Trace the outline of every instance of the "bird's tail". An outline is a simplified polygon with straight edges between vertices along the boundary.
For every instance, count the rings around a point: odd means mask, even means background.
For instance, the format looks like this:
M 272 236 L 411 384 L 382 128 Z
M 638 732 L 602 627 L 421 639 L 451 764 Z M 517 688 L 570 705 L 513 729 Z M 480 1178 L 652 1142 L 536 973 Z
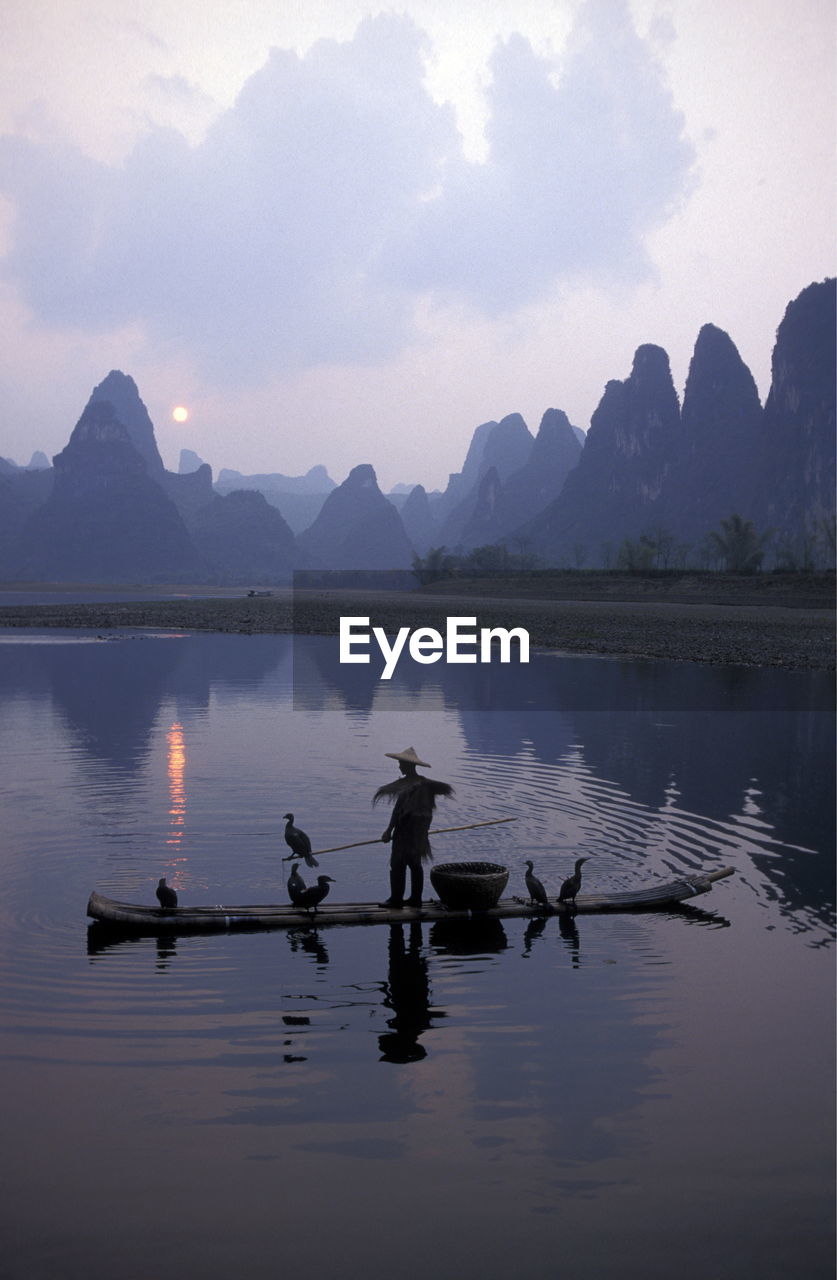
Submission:
M 308 867 L 317 867 L 319 864 L 318 860 L 310 853 L 305 853 L 304 856 L 304 861 Z

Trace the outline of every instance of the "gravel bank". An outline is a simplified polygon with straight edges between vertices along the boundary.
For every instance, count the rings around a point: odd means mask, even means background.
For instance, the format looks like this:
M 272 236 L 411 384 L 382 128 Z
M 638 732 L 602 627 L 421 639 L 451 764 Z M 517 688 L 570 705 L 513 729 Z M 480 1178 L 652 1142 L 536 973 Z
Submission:
M 730 665 L 769 666 L 791 669 L 834 669 L 835 610 L 773 604 L 693 603 L 668 597 L 639 600 L 599 599 L 512 599 L 486 595 L 331 591 L 299 591 L 294 599 L 287 590 L 262 599 L 237 596 L 145 602 L 121 600 L 112 603 L 80 605 L 57 604 L 0 606 L 0 628 L 80 627 L 105 632 L 113 628 L 258 633 L 336 634 L 343 615 L 361 615 L 389 631 L 402 626 L 432 626 L 443 632 L 447 615 L 477 616 L 477 626 L 526 627 L 533 645 L 560 651 Z

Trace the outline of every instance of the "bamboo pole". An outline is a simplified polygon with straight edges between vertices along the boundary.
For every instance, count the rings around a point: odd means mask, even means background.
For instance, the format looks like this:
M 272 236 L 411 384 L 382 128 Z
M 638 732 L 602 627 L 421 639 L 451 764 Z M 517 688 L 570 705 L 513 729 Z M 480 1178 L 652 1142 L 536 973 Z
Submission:
M 435 835 L 468 830 L 489 825 L 495 825 L 515 821 L 516 817 L 509 817 L 499 819 L 489 820 L 450 828 L 434 829 L 428 832 L 429 835 Z M 382 842 L 381 837 L 374 839 L 355 842 L 341 846 L 332 847 L 327 849 L 313 851 L 309 856 L 318 857 L 323 854 L 350 849 Z M 300 855 L 290 854 L 282 859 L 286 861 L 298 859 Z

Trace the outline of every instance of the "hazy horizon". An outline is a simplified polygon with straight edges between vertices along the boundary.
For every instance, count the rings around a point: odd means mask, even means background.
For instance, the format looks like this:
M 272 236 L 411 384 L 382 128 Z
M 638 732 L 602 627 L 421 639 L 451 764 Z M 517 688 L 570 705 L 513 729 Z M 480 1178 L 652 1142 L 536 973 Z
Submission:
M 288 7 L 252 0 L 234 8 L 168 0 L 112 0 L 105 13 L 89 0 L 14 0 L 8 9 L 0 98 L 0 182 L 4 263 L 0 303 L 7 340 L 0 358 L 5 417 L 0 453 L 24 466 L 36 448 L 51 456 L 62 449 L 92 390 L 113 367 L 132 375 L 150 412 L 164 463 L 174 471 L 185 447 L 220 469 L 300 475 L 320 463 L 339 484 L 358 462 L 372 463 L 383 490 L 403 482 L 443 488 L 480 423 L 519 411 L 534 434 L 550 406 L 585 430 L 608 380 L 628 377 L 635 348 L 650 341 L 667 349 L 680 396 L 699 328 L 711 322 L 729 333 L 766 398 L 774 336 L 787 304 L 812 282 L 834 274 L 834 13 L 824 0 L 744 0 L 723 12 L 710 0 L 559 0 L 555 3 L 409 0 L 397 16 L 356 0 Z M 185 423 L 171 418 L 178 404 L 190 410 Z

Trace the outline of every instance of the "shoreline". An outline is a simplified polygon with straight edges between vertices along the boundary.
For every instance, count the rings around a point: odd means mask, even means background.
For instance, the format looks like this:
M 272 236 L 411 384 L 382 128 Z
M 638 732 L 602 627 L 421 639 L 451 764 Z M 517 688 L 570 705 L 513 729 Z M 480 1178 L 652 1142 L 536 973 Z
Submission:
M 827 671 L 835 668 L 835 613 L 833 607 L 810 607 L 810 596 L 797 603 L 765 592 L 762 603 L 736 603 L 729 590 L 725 601 L 696 599 L 692 583 L 688 599 L 679 598 L 669 587 L 639 599 L 619 599 L 599 591 L 599 598 L 583 598 L 578 579 L 552 598 L 498 593 L 496 583 L 445 584 L 445 591 L 390 592 L 359 590 L 276 590 L 268 597 L 247 597 L 242 588 L 147 588 L 157 599 L 136 599 L 138 588 L 86 588 L 112 597 L 98 603 L 0 604 L 0 629 L 86 629 L 98 632 L 164 630 L 251 634 L 338 634 L 340 616 L 369 616 L 371 626 L 382 626 L 390 633 L 402 626 L 443 628 L 447 615 L 477 616 L 477 626 L 526 627 L 532 646 L 561 652 L 637 659 Z M 35 586 L 9 584 L 10 591 L 36 590 Z M 207 595 L 188 597 L 187 592 L 204 590 Z M 58 594 L 62 588 L 51 585 L 49 591 Z

